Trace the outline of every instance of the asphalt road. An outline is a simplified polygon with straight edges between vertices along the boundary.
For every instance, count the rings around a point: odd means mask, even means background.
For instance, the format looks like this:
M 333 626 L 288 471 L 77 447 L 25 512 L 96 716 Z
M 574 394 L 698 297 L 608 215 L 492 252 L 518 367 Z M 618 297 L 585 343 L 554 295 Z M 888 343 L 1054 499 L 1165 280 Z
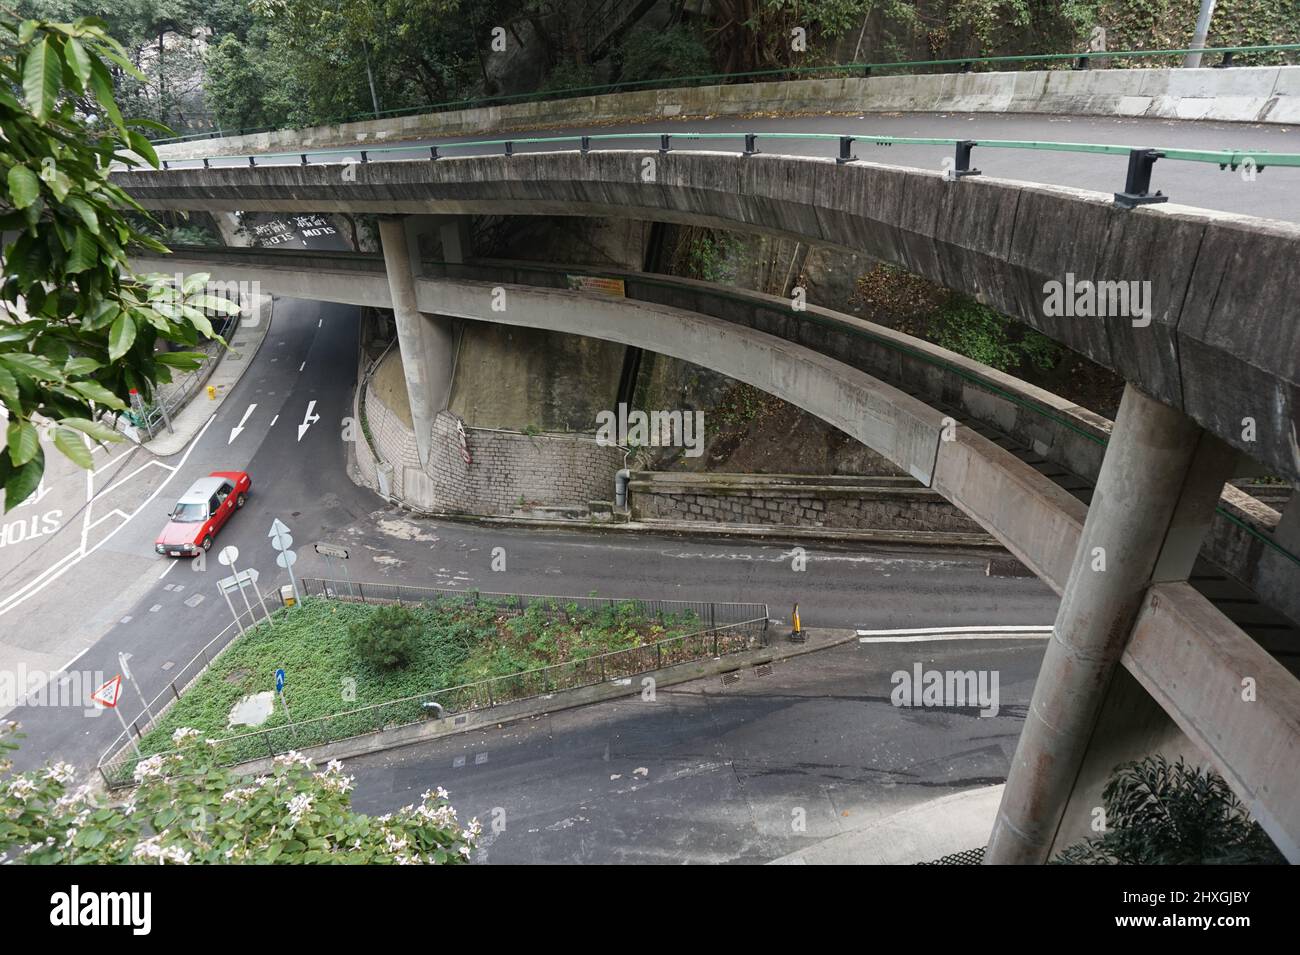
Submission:
M 300 576 L 328 576 L 332 571 L 310 546 L 325 539 L 349 545 L 351 578 L 505 592 L 766 602 L 781 617 L 798 600 L 806 625 L 879 628 L 971 624 L 1046 624 L 1054 618 L 1056 597 L 1035 578 L 987 578 L 981 556 L 809 547 L 807 571 L 794 572 L 789 547 L 752 541 L 682 539 L 611 532 L 547 530 L 420 520 L 401 514 L 348 478 L 343 430 L 356 371 L 358 311 L 350 307 L 281 299 L 275 303 L 271 328 L 252 365 L 201 433 L 178 455 L 151 464 L 146 451 L 132 452 L 114 467 L 139 475 L 100 486 L 114 495 L 113 533 L 78 556 L 79 522 L 66 520 L 57 535 L 15 545 L 11 578 L 0 577 L 0 667 L 67 670 L 89 685 L 118 673 L 118 652 L 132 653 L 130 665 L 147 699 L 165 690 L 180 668 L 231 621 L 215 582 L 230 571 L 212 558 L 221 547 L 236 545 L 239 569 L 257 568 L 264 591 L 289 580 L 275 564 L 267 532 L 277 516 L 294 534 Z M 151 545 L 173 501 L 194 480 L 214 470 L 249 470 L 254 486 L 247 504 L 223 530 L 200 572 L 192 562 L 157 557 Z M 21 706 L 10 713 L 28 735 L 15 762 L 23 768 L 57 758 L 88 768 L 121 730 L 113 716 L 78 706 Z M 51 495 L 85 495 L 84 477 L 59 470 Z M 137 695 L 128 687 L 122 709 L 129 720 L 141 713 Z M 491 551 L 506 549 L 506 571 L 491 571 Z M 97 520 L 98 500 L 88 511 Z
M 1300 131 L 1295 127 L 1255 124 L 1015 114 L 920 113 L 849 116 L 725 118 L 653 122 L 584 128 L 580 127 L 384 142 L 382 146 L 441 144 L 534 136 L 574 136 L 586 133 L 646 133 L 646 139 L 593 144 L 593 148 L 655 149 L 660 132 L 678 134 L 674 148 L 741 151 L 743 132 L 797 132 L 831 134 L 1044 141 L 1194 149 L 1241 149 L 1259 153 L 1300 151 Z M 1151 185 L 1179 204 L 1290 221 L 1300 221 L 1300 167 L 1267 167 L 1248 182 L 1240 172 L 1221 171 L 1217 165 L 1164 159 L 1156 164 Z M 1123 189 L 1128 156 L 976 147 L 972 162 L 984 175 L 1113 193 Z M 952 153 L 951 147 L 857 144 L 854 155 L 866 161 L 939 170 Z M 760 150 L 788 155 L 836 156 L 838 144 L 833 141 L 767 140 L 759 139 Z M 735 133 L 736 140 L 692 142 L 681 135 L 688 132 Z M 446 157 L 501 152 L 501 147 L 447 148 Z M 515 152 L 576 148 L 576 144 L 515 146 Z M 338 162 L 342 157 L 309 150 L 308 159 Z M 240 158 L 213 158 L 212 165 L 244 165 Z M 195 161 L 172 163 L 178 168 L 199 163 Z M 382 160 L 385 154 L 372 152 L 371 160 Z
M 378 814 L 418 801 L 424 791 L 444 786 L 462 819 L 477 817 L 485 826 L 477 861 L 496 863 L 763 863 L 946 794 L 1005 781 L 1043 651 L 1042 641 L 969 642 L 843 645 L 776 664 L 768 676 L 746 669 L 739 683 L 724 688 L 718 676 L 658 690 L 652 702 L 636 697 L 549 714 L 532 720 L 347 760 L 348 770 L 357 776 L 354 806 Z M 925 668 L 998 673 L 999 712 L 982 718 L 975 707 L 902 708 L 891 704 L 892 673 L 912 670 L 917 662 Z

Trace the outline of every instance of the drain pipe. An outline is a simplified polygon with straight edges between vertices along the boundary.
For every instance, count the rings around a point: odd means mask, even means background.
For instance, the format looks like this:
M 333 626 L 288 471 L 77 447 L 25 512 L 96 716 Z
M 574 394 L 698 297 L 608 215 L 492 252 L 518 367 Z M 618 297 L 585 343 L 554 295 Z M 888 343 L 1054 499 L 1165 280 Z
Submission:
M 631 473 L 630 469 L 625 467 L 616 472 L 615 479 L 615 506 L 624 510 L 627 506 L 628 487 L 630 480 Z

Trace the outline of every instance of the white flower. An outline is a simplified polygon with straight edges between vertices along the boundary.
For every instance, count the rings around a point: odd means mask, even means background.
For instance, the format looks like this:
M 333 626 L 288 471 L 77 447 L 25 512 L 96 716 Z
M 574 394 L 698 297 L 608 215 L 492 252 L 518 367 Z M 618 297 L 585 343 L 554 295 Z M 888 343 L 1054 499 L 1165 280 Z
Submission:
M 468 845 L 462 844 L 459 849 L 460 854 L 467 860 L 469 860 L 471 855 L 471 850 Z
M 291 767 L 295 765 L 301 765 L 309 769 L 313 768 L 313 763 L 310 758 L 296 751 L 290 751 L 274 758 L 274 765 L 284 767 Z
M 135 782 L 140 783 L 149 778 L 162 776 L 164 767 L 164 757 L 160 753 L 137 763 L 134 772 Z
M 313 801 L 313 796 L 308 793 L 300 793 L 292 798 L 288 804 L 288 808 L 291 818 L 291 824 L 296 825 L 307 812 L 311 809 Z
M 201 735 L 198 729 L 182 727 L 175 730 L 171 737 L 174 745 L 179 746 L 183 743 L 192 739 L 196 739 Z
M 30 796 L 36 792 L 37 788 L 36 784 L 29 778 L 25 776 L 19 776 L 12 780 L 7 789 L 9 795 L 14 797 L 19 800 L 25 802 Z
M 62 784 L 66 785 L 74 781 L 76 774 L 75 767 L 68 763 L 64 762 L 56 762 L 45 770 L 44 779 L 53 780 Z

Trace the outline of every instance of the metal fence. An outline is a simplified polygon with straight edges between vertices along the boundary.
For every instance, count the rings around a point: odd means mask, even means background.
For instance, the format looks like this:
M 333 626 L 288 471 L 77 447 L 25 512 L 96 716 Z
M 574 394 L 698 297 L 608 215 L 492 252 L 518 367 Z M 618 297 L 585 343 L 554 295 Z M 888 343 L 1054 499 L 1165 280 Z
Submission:
M 529 595 L 496 593 L 385 583 L 369 583 L 303 577 L 299 582 L 305 597 L 319 596 L 371 604 L 417 605 L 448 598 L 463 600 L 473 605 L 487 605 L 504 614 L 519 615 L 533 608 L 549 614 L 562 614 L 575 611 L 614 610 L 661 621 L 667 618 L 691 616 L 705 629 L 743 624 L 766 632 L 767 604 L 581 596 Z
M 328 599 L 371 604 L 420 605 L 453 598 L 491 607 L 495 612 L 512 616 L 534 611 L 555 617 L 582 611 L 601 611 L 645 619 L 700 625 L 700 630 L 651 643 L 389 701 L 299 722 L 285 724 L 223 739 L 216 745 L 216 759 L 222 764 L 231 764 L 420 722 L 626 678 L 672 665 L 717 657 L 768 645 L 769 621 L 767 604 L 484 593 L 442 588 L 305 578 L 300 581 L 305 599 Z M 180 669 L 166 689 L 150 705 L 152 719 L 143 715 L 131 725 L 138 740 L 148 732 L 230 644 L 238 631 L 233 623 Z M 109 788 L 131 784 L 136 763 L 153 753 L 137 753 L 122 733 L 99 760 L 98 769 Z

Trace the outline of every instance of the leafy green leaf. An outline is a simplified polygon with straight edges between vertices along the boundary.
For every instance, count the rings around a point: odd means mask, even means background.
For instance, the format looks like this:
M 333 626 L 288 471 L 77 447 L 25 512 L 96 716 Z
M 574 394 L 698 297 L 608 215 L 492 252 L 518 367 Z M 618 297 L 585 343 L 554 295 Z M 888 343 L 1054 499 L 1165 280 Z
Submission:
M 0 366 L 0 395 L 10 403 L 17 403 L 19 400 L 19 393 L 17 379 L 6 369 Z
M 134 130 L 128 130 L 128 138 L 133 150 L 146 160 L 154 168 L 159 168 L 159 160 L 153 146 L 145 136 Z
M 74 37 L 69 39 L 66 44 L 66 56 L 68 64 L 84 90 L 90 80 L 92 67 L 90 58 L 80 41 Z
M 40 180 L 29 168 L 18 163 L 10 169 L 7 176 L 7 182 L 11 202 L 15 208 L 22 209 L 32 205 L 40 195 Z
M 103 406 L 117 410 L 123 410 L 126 406 L 124 402 L 101 384 L 94 381 L 80 381 L 69 384 L 71 389 L 82 396 Z
M 207 357 L 203 352 L 185 351 L 179 352 L 159 352 L 153 356 L 155 361 L 162 364 L 189 370 L 199 367 Z
M 74 429 L 83 433 L 98 441 L 105 442 L 113 442 L 122 440 L 122 436 L 115 430 L 100 422 L 81 418 L 65 418 L 60 420 L 59 424 L 64 427 Z
M 95 238 L 89 231 L 77 230 L 71 255 L 64 270 L 69 274 L 77 274 L 93 268 L 98 264 L 100 250 Z
M 5 509 L 11 510 L 28 497 L 37 489 L 44 470 L 44 455 L 38 451 L 36 457 L 22 466 L 11 469 L 5 483 Z
M 93 372 L 101 368 L 102 364 L 94 359 L 83 356 L 77 356 L 69 359 L 65 364 L 63 370 L 64 375 L 69 377 L 85 375 Z
M 135 340 L 136 334 L 136 326 L 134 320 L 129 314 L 121 312 L 111 327 L 109 335 L 109 354 L 110 360 L 116 360 L 126 354 L 130 349 Z
M 47 36 L 28 54 L 23 73 L 23 83 L 24 95 L 29 106 L 38 119 L 44 120 L 53 112 L 60 85 L 62 63 L 56 44 Z
M 39 434 L 32 422 L 19 419 L 14 419 L 9 422 L 6 436 L 9 456 L 14 465 L 22 466 L 34 458 L 39 448 Z
M 54 431 L 54 444 L 64 455 L 81 467 L 88 470 L 93 469 L 93 460 L 91 451 L 86 445 L 82 434 L 75 430 L 65 427 L 57 427 Z
M 15 371 L 25 374 L 37 380 L 63 380 L 63 376 L 55 365 L 48 360 L 40 356 L 24 352 L 0 353 L 0 363 Z

